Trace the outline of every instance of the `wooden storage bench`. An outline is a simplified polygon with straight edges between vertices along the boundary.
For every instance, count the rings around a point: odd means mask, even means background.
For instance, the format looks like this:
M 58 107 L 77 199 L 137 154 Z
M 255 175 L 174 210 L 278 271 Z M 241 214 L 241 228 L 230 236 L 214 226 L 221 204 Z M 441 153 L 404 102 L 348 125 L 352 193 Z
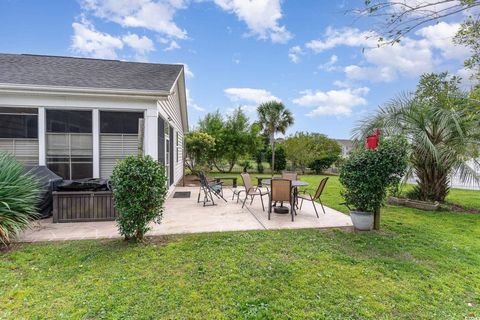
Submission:
M 53 192 L 53 223 L 72 222 L 105 221 L 115 220 L 117 214 L 113 202 L 113 195 L 111 191 L 69 191 L 67 192 L 62 191 L 58 192 Z

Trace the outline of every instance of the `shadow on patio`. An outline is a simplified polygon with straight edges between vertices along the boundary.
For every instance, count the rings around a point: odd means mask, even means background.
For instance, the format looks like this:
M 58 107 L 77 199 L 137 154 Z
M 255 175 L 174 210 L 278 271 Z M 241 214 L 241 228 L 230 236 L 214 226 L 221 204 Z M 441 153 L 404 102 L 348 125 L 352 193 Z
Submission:
M 280 214 L 272 213 L 271 220 L 267 219 L 267 211 L 262 211 L 261 201 L 257 196 L 251 206 L 248 200 L 246 206 L 242 209 L 240 201 L 237 205 L 236 199 L 232 201 L 232 189 L 225 188 L 224 194 L 228 202 L 215 198 L 216 205 L 204 207 L 202 203 L 197 203 L 198 187 L 177 187 L 175 191 L 190 192 L 190 198 L 173 198 L 173 194 L 166 200 L 164 216 L 161 224 L 152 224 L 152 229 L 148 232 L 147 236 L 206 232 L 238 231 L 247 230 L 280 229 L 321 228 L 351 228 L 352 224 L 349 216 L 325 206 L 325 214 L 319 209 L 320 218 L 316 217 L 312 204 L 308 202 L 304 203 L 302 210 L 300 210 L 292 223 L 290 214 Z M 115 221 L 97 222 L 59 223 L 53 224 L 51 218 L 36 223 L 32 229 L 25 232 L 18 241 L 23 242 L 52 241 L 71 240 L 120 238 Z

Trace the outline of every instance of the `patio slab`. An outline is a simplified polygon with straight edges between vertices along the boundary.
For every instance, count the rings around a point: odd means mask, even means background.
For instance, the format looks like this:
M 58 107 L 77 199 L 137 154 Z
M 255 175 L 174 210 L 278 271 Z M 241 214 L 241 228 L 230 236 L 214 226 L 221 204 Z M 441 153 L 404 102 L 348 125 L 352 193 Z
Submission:
M 260 200 L 257 196 L 251 206 L 248 200 L 244 209 L 241 204 L 231 200 L 232 190 L 227 188 L 224 192 L 228 203 L 220 199 L 214 199 L 217 205 L 204 207 L 202 203 L 197 203 L 198 188 L 188 187 L 177 187 L 174 191 L 191 191 L 191 198 L 173 198 L 171 194 L 165 204 L 164 216 L 161 224 L 152 223 L 148 236 L 162 235 L 207 232 L 237 231 L 275 229 L 326 228 L 352 228 L 350 217 L 338 211 L 325 207 L 325 215 L 318 203 L 317 209 L 321 218 L 316 217 L 313 207 L 310 202 L 305 202 L 302 209 L 292 223 L 290 214 L 278 214 L 272 213 L 271 220 L 268 220 L 267 211 L 262 211 Z M 19 239 L 20 242 L 58 241 L 88 239 L 99 239 L 120 238 L 115 221 L 99 222 L 53 223 L 51 219 L 45 219 L 35 223 L 32 229 L 23 233 Z

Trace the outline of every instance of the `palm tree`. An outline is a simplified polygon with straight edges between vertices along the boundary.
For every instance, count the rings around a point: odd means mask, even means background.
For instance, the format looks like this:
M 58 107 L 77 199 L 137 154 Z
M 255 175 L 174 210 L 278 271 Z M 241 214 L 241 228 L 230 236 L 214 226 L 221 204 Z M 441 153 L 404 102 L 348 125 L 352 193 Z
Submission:
M 272 176 L 274 172 L 275 150 L 275 134 L 280 133 L 285 134 L 286 129 L 294 123 L 294 119 L 292 113 L 280 102 L 273 100 L 261 104 L 257 109 L 258 116 L 259 120 L 258 122 L 262 131 L 268 136 L 271 144 L 272 152 L 271 166 Z
M 472 163 L 478 165 L 478 153 L 480 146 L 480 131 L 477 116 L 464 106 L 469 103 L 467 97 L 451 96 L 441 104 L 432 105 L 430 100 L 421 99 L 416 94 L 404 94 L 395 98 L 379 109 L 375 116 L 364 120 L 360 124 L 354 131 L 355 138 L 363 140 L 375 128 L 380 128 L 384 135 L 404 135 L 409 140 L 410 148 L 410 174 L 414 174 L 418 180 L 413 193 L 419 200 L 439 201 L 443 202 L 448 193 L 450 178 L 453 174 L 458 174 L 464 182 L 473 181 L 480 182 L 480 178 L 471 165 Z

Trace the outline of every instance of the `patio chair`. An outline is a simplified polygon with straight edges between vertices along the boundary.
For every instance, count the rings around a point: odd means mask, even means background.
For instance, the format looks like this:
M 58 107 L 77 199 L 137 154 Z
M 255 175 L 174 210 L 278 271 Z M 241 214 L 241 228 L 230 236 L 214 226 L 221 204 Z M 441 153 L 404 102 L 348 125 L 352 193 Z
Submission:
M 295 180 L 297 180 L 298 176 L 299 175 L 295 172 L 282 171 L 282 179 Z
M 324 214 L 325 214 L 325 210 L 322 202 L 321 201 L 321 196 L 325 187 L 326 184 L 329 178 L 327 177 L 320 181 L 319 185 L 314 195 L 312 197 L 312 193 L 308 193 L 308 189 L 300 191 L 299 195 L 298 196 L 301 200 L 300 206 L 300 210 L 301 210 L 303 203 L 304 200 L 311 201 L 315 210 L 315 212 L 317 216 L 318 219 L 319 217 L 316 206 L 315 205 L 315 201 L 319 201 L 321 205 Z
M 237 197 L 237 204 L 239 201 L 240 195 L 242 192 L 246 192 L 247 191 L 243 188 L 235 188 L 234 190 L 233 188 L 232 199 L 233 201 L 236 195 Z
M 251 199 L 250 205 L 252 204 L 255 196 L 260 196 L 261 201 L 262 205 L 262 210 L 265 211 L 264 203 L 263 200 L 263 196 L 267 195 L 268 197 L 268 191 L 264 191 L 259 188 L 255 186 L 253 186 L 250 175 L 247 173 L 242 173 L 241 175 L 245 188 L 245 198 L 242 205 L 242 209 L 245 205 L 246 201 L 250 195 Z
M 200 181 L 200 188 L 197 200 L 199 204 L 202 191 L 204 195 L 203 201 L 203 205 L 206 206 L 208 202 L 211 202 L 211 205 L 215 205 L 214 198 L 213 200 L 213 195 L 220 199 L 223 199 L 226 203 L 227 201 L 223 196 L 223 189 L 222 182 L 216 182 L 210 183 L 207 178 L 204 172 L 200 171 L 198 174 Z
M 282 179 L 272 179 L 270 186 L 270 193 L 269 206 L 268 217 L 269 221 L 270 219 L 272 208 L 272 202 L 281 202 L 283 205 L 283 202 L 288 202 L 291 208 L 290 211 L 293 222 L 294 220 L 295 210 L 294 197 L 292 191 L 292 181 L 288 179 Z

